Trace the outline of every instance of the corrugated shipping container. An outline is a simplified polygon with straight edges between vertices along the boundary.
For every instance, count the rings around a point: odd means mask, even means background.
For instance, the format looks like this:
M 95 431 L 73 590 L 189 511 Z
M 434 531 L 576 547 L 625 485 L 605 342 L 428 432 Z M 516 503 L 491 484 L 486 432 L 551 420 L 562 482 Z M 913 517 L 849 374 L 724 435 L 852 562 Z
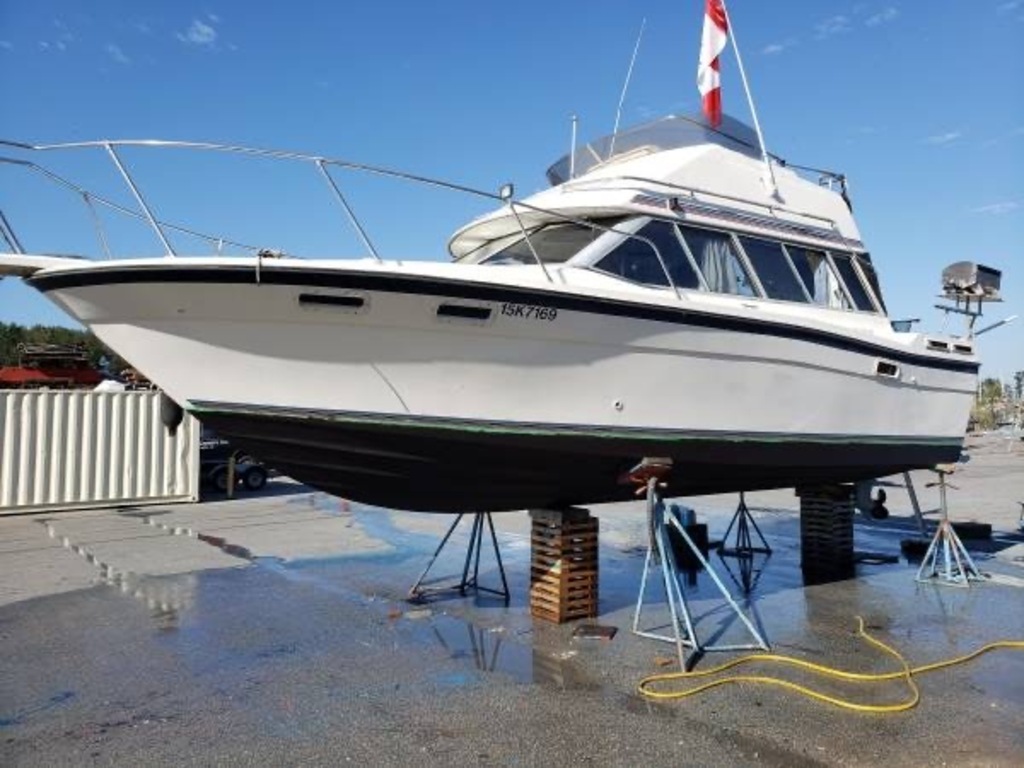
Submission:
M 156 392 L 22 391 L 0 391 L 0 514 L 37 511 L 198 500 L 199 484 L 199 422 L 187 415 L 172 437 L 160 418 L 160 395 Z

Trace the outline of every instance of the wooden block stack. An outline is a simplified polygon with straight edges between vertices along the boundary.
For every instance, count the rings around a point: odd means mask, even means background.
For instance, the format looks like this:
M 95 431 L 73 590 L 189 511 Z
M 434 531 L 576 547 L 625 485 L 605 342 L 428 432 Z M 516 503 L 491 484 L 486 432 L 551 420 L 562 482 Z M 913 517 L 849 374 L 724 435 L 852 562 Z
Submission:
M 842 485 L 796 489 L 800 500 L 801 554 L 801 564 L 804 574 L 816 581 L 825 581 L 843 579 L 853 576 L 855 571 L 853 522 L 854 506 L 852 486 Z
M 530 607 L 532 616 L 556 623 L 561 623 L 575 619 L 596 617 L 598 605 L 598 520 L 590 516 L 587 510 L 573 508 L 566 510 L 532 510 Z

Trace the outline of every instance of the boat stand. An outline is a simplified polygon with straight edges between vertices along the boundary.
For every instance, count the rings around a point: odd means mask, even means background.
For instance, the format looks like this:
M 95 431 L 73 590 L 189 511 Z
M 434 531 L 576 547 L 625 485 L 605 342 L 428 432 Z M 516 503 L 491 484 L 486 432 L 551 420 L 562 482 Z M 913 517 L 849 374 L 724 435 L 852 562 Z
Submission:
M 745 502 L 745 493 L 740 491 L 740 500 L 736 511 L 725 532 L 719 552 L 720 556 L 729 556 L 743 558 L 750 558 L 756 553 L 771 555 L 772 550 L 748 508 Z M 755 546 L 751 534 L 752 528 L 760 541 L 760 546 Z M 735 544 L 729 545 L 729 538 L 734 528 L 736 533 Z
M 490 511 L 482 513 L 473 513 L 473 522 L 461 577 L 458 583 L 445 586 L 424 586 L 424 580 L 466 513 L 459 513 L 441 541 L 427 565 L 409 591 L 409 599 L 413 601 L 422 601 L 431 595 L 457 590 L 463 598 L 468 591 L 484 592 L 501 597 L 507 606 L 510 601 L 510 593 Z M 479 582 L 479 572 L 485 522 L 489 530 L 491 542 L 502 585 L 502 590 L 481 586 Z M 469 574 L 472 565 L 472 575 Z
M 771 555 L 757 552 L 748 556 L 734 557 L 737 573 L 730 564 L 729 555 L 723 555 L 719 550 L 719 556 L 726 571 L 737 587 L 745 596 L 749 596 L 756 587 Z M 760 563 L 757 558 L 761 558 Z
M 940 521 L 916 576 L 917 582 L 929 582 L 933 579 L 937 579 L 936 583 L 957 586 L 970 586 L 970 581 L 983 581 L 984 577 L 974 563 L 955 531 L 948 517 L 946 476 L 950 472 L 942 468 L 935 468 L 938 482 L 927 484 L 931 486 L 938 485 L 940 492 Z
M 770 648 L 750 619 L 746 616 L 729 591 L 676 517 L 666 513 L 666 508 L 659 491 L 660 478 L 670 470 L 671 464 L 659 459 L 656 464 L 646 459 L 630 472 L 629 479 L 639 485 L 638 494 L 646 492 L 649 539 L 641 582 L 632 624 L 632 632 L 638 636 L 675 643 L 681 670 L 690 670 L 705 653 L 711 651 L 766 650 Z M 685 594 L 679 581 L 677 561 L 669 539 L 669 526 L 674 527 L 676 532 L 714 582 L 730 609 L 741 621 L 755 642 L 746 644 L 708 644 L 699 639 Z M 640 628 L 641 618 L 648 580 L 652 568 L 659 564 L 671 619 L 672 634 L 668 635 Z
M 903 476 L 906 490 L 910 499 L 916 522 L 923 539 L 927 534 L 927 530 L 920 505 L 912 478 L 909 472 L 904 472 Z

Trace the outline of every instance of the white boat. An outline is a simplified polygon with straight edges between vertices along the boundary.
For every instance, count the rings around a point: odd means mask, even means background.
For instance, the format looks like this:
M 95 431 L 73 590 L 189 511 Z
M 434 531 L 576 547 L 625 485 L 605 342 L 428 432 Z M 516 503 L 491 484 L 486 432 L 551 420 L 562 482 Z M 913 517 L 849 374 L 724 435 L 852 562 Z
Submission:
M 550 168 L 551 188 L 517 201 L 505 189 L 494 212 L 463 226 L 449 241 L 452 262 L 302 259 L 267 255 L 86 260 L 26 254 L 8 225 L 9 254 L 0 255 L 0 273 L 19 274 L 218 433 L 300 481 L 350 499 L 387 507 L 444 512 L 585 504 L 630 498 L 634 490 L 619 477 L 645 455 L 673 458 L 668 496 L 856 481 L 958 459 L 980 367 L 970 338 L 896 330 L 887 315 L 876 273 L 846 199 L 843 177 L 822 172 L 817 180 L 775 159 L 771 186 L 752 131 L 733 119 L 715 131 L 699 119 L 667 117 L 582 147 Z M 328 170 L 339 165 L 436 185 L 440 182 L 317 156 L 196 144 L 199 149 L 272 156 L 315 165 L 347 212 L 352 212 Z M 169 226 L 157 219 L 115 152 L 131 144 L 184 146 L 179 142 L 95 142 L 111 154 L 161 240 Z M 11 144 L 24 167 L 42 148 Z

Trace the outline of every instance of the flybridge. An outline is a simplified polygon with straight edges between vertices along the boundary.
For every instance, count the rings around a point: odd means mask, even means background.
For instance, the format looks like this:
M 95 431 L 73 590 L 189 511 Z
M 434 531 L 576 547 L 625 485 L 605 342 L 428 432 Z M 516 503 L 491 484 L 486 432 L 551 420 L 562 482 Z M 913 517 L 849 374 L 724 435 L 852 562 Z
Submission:
M 756 135 L 753 130 L 738 120 L 725 116 L 721 127 L 716 129 L 694 117 L 671 115 L 617 133 L 605 136 L 585 144 L 573 153 L 565 155 L 548 168 L 546 175 L 553 187 L 586 174 L 599 167 L 609 165 L 625 158 L 691 146 L 717 144 L 756 159 L 760 158 Z

